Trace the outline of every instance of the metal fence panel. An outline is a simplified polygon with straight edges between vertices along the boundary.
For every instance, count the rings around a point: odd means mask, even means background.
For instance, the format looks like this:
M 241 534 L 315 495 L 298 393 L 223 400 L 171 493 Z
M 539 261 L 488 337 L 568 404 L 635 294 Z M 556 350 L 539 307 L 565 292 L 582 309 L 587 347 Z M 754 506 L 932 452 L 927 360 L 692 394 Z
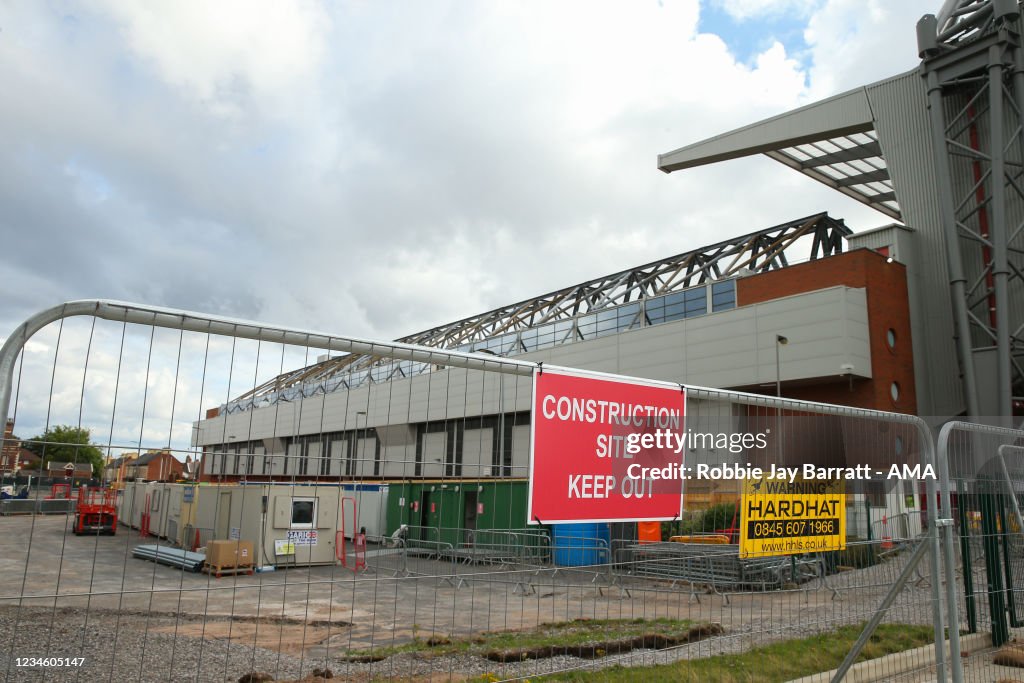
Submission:
M 1024 540 L 1019 501 L 1024 488 L 1024 431 L 983 424 L 951 422 L 944 425 L 938 436 L 938 454 L 949 476 L 949 483 L 944 492 L 942 504 L 948 507 L 953 523 L 946 552 L 955 571 L 954 583 L 959 630 L 972 635 L 978 644 L 960 664 L 956 680 L 987 681 L 1010 675 L 1014 670 L 994 663 L 995 652 L 1022 634 L 1024 607 Z
M 318 333 L 109 302 L 77 302 L 36 316 L 5 343 L 0 363 L 16 384 L 0 383 L 0 404 L 35 434 L 58 425 L 87 428 L 104 458 L 103 480 L 120 486 L 117 534 L 73 536 L 74 514 L 45 515 L 70 501 L 35 501 L 25 515 L 0 515 L 0 667 L 8 680 L 225 680 L 260 671 L 281 681 L 328 669 L 342 677 L 458 679 L 486 674 L 500 680 L 621 665 L 681 662 L 701 667 L 713 655 L 759 652 L 782 641 L 843 633 L 871 636 L 866 622 L 918 635 L 922 648 L 871 664 L 886 677 L 945 669 L 942 585 L 933 480 L 921 473 L 889 479 L 893 465 L 934 465 L 933 442 L 921 420 L 905 416 L 704 388 L 687 388 L 686 430 L 724 437 L 687 448 L 688 467 L 868 467 L 873 477 L 849 482 L 845 495 L 846 550 L 741 557 L 736 540 L 743 523 L 741 481 L 728 477 L 696 477 L 685 482 L 686 513 L 658 527 L 658 540 L 643 539 L 636 524 L 600 524 L 570 537 L 547 525 L 528 525 L 526 506 L 533 363 Z M 150 561 L 157 557 L 190 559 L 198 552 L 222 558 L 208 574 Z M 173 461 L 195 460 L 202 482 L 176 485 L 141 480 L 176 478 Z M 17 354 L 29 336 L 50 352 L 49 359 Z M 741 445 L 733 436 L 763 434 L 764 446 Z M 28 503 L 4 500 L 0 512 Z

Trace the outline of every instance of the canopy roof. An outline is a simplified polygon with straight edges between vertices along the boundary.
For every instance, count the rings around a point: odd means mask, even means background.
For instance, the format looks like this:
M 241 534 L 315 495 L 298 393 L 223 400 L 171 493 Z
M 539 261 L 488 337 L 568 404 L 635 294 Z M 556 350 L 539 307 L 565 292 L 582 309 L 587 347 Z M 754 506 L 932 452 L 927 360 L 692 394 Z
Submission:
M 658 168 L 667 173 L 683 169 L 761 153 L 878 210 L 893 219 L 902 220 L 889 172 L 874 130 L 874 121 L 865 86 L 780 115 L 704 140 L 658 156 Z

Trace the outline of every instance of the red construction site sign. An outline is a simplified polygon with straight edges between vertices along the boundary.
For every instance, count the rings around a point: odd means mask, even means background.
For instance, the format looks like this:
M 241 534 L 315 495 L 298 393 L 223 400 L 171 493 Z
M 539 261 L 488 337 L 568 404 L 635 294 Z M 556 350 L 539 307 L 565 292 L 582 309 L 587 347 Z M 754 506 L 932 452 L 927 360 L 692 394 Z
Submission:
M 530 524 L 551 523 L 672 520 L 681 513 L 683 480 L 685 393 L 682 387 L 544 368 L 535 373 L 532 417 L 528 515 Z

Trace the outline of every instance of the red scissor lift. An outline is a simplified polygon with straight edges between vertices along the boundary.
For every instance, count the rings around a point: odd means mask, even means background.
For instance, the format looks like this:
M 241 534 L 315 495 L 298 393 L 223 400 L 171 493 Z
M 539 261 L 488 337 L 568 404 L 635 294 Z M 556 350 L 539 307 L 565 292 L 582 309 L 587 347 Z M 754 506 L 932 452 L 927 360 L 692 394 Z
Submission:
M 90 488 L 82 485 L 79 489 L 77 508 L 75 517 L 74 532 L 77 536 L 89 533 L 106 533 L 112 535 L 116 533 L 117 518 L 116 501 L 117 490 L 107 488 Z

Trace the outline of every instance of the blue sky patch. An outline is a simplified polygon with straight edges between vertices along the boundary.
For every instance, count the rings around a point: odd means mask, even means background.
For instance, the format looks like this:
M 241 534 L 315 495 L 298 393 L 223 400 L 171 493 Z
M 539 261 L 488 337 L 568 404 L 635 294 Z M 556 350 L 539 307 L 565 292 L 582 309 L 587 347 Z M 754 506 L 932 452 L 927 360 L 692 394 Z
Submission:
M 781 12 L 767 13 L 757 17 L 743 20 L 736 19 L 723 10 L 720 3 L 702 1 L 698 28 L 700 32 L 718 35 L 726 44 L 731 53 L 743 64 L 751 64 L 756 56 L 764 51 L 777 41 L 784 45 L 788 56 L 803 63 L 808 59 L 808 46 L 804 39 L 804 31 L 807 21 L 807 16 L 793 12 Z

